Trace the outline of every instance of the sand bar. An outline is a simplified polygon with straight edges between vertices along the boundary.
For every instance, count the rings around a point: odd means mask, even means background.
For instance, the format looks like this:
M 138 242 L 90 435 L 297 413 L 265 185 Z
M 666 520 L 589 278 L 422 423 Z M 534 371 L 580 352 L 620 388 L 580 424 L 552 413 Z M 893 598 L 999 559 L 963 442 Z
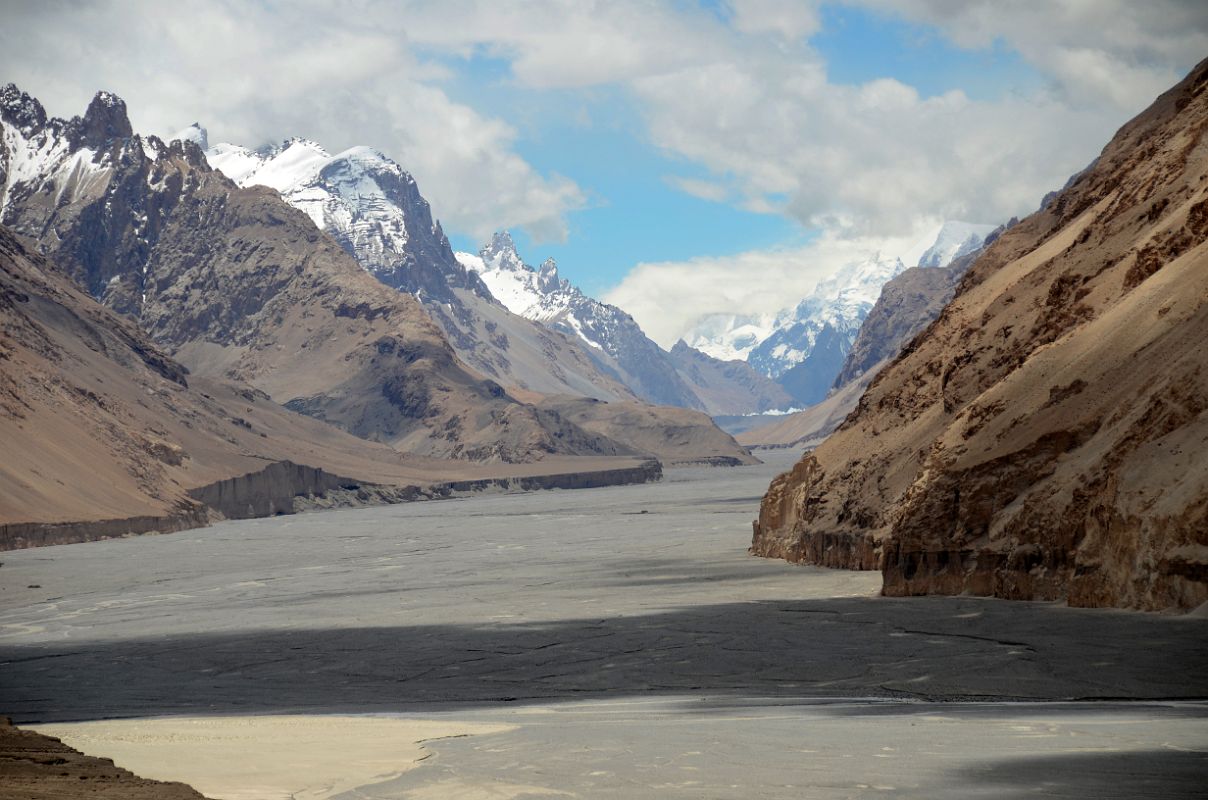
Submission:
M 502 724 L 369 717 L 286 715 L 154 718 L 27 726 L 90 754 L 112 759 L 115 763 L 146 778 L 186 782 L 208 797 L 228 800 L 323 800 L 357 788 L 390 780 L 415 767 L 432 754 L 423 743 L 440 739 L 506 732 L 513 727 Z

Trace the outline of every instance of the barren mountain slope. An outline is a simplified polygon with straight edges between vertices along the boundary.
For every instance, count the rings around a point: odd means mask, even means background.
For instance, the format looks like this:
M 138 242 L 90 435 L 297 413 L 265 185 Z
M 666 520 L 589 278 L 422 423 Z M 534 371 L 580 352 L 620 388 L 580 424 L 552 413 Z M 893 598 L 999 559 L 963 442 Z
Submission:
M 31 523 L 48 524 L 148 518 L 148 528 L 167 530 L 204 524 L 207 512 L 189 496 L 189 490 L 259 471 L 285 460 L 356 481 L 393 486 L 424 486 L 440 482 L 516 477 L 563 472 L 611 470 L 633 466 L 636 459 L 549 459 L 537 465 L 482 465 L 405 455 L 278 406 L 262 392 L 226 382 L 195 377 L 161 351 L 132 323 L 97 303 L 45 259 L 27 250 L 6 228 L 0 227 L 0 439 L 4 444 L 4 458 L 0 460 L 0 527 Z M 279 487 L 289 496 L 303 488 Z
M 582 432 L 551 413 L 515 401 L 500 386 L 466 370 L 415 298 L 382 285 L 303 215 L 265 187 L 242 189 L 208 166 L 195 142 L 164 143 L 132 134 L 122 100 L 100 92 L 82 119 L 47 119 L 39 103 L 10 85 L 1 91 L 0 218 L 35 241 L 95 297 L 116 310 L 133 315 L 154 338 L 200 375 L 236 378 L 266 391 L 276 400 L 353 432 L 421 454 L 483 460 L 528 461 L 554 454 L 620 455 L 626 449 Z
M 585 430 L 617 442 L 640 454 L 651 456 L 669 466 L 697 464 L 709 464 L 717 466 L 735 466 L 761 463 L 728 434 L 716 427 L 708 416 L 699 411 L 671 406 L 653 406 L 638 402 L 605 402 L 587 398 L 552 396 L 541 401 L 540 407 L 552 411 Z
M 1207 61 L 1117 134 L 1096 163 L 1042 210 L 1003 234 L 973 265 L 943 313 L 872 384 L 841 429 L 772 485 L 763 502 L 752 546 L 754 553 L 834 566 L 883 569 L 885 594 L 970 593 L 1024 599 L 1067 599 L 1072 604 L 1188 609 L 1208 600 L 1208 386 L 1208 139 Z
M 777 383 L 758 372 L 743 360 L 722 361 L 691 347 L 680 339 L 669 352 L 670 361 L 700 400 L 707 414 L 718 415 L 756 413 L 774 409 L 785 409 L 793 406 L 793 398 Z
M 494 300 L 466 289 L 453 289 L 450 293 L 456 301 L 444 304 L 428 300 L 422 304 L 443 330 L 459 358 L 475 370 L 507 387 L 547 394 L 573 394 L 607 400 L 637 400 L 637 395 L 621 381 L 608 365 L 598 363 L 588 345 L 566 334 L 515 314 Z

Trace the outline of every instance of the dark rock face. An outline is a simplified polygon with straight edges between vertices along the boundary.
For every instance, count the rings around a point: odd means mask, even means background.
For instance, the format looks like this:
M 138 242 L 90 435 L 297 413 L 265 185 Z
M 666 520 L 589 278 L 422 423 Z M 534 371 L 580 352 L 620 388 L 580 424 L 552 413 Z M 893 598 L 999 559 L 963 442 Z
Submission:
M 167 514 L 155 516 L 140 516 L 107 520 L 59 523 L 16 523 L 0 525 L 0 551 L 94 541 L 150 533 L 170 533 L 208 525 L 209 517 L 205 509 L 199 505 L 183 505 L 179 509 Z
M 124 139 L 133 136 L 133 130 L 128 117 L 126 105 L 122 99 L 108 92 L 101 91 L 94 96 L 83 118 L 74 125 L 75 131 L 74 144 L 95 149 L 103 148 L 114 139 Z
M 44 127 L 48 121 L 44 108 L 35 98 L 23 92 L 14 84 L 10 83 L 0 89 L 0 106 L 7 120 L 12 124 L 23 130 L 31 130 Z
M 800 363 L 780 375 L 779 383 L 790 396 L 801 405 L 814 405 L 825 399 L 834 381 L 833 377 L 842 367 L 852 343 L 851 331 L 843 332 L 837 330 L 827 322 L 818 334 L 810 354 Z
M 1201 456 L 1208 437 L 1208 332 L 1208 146 L 1208 62 L 1202 62 L 1186 79 L 1119 131 L 1093 166 L 1037 213 L 1003 231 L 969 269 L 943 312 L 875 379 L 840 429 L 768 489 L 754 531 L 752 552 L 814 563 L 883 570 L 885 595 L 970 593 L 1016 599 L 1064 600 L 1073 605 L 1189 610 L 1208 601 L 1208 461 Z
M 283 461 L 270 464 L 260 471 L 215 482 L 189 491 L 190 497 L 227 518 L 244 519 L 291 513 L 295 512 L 295 498 L 308 495 L 321 495 L 330 490 L 355 486 L 357 482 L 331 474 L 316 468 Z

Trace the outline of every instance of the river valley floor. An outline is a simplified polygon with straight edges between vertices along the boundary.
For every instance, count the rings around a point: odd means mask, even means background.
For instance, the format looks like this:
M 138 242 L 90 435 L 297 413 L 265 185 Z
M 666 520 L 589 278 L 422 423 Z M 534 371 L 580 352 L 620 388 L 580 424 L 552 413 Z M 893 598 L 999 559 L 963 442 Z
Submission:
M 214 798 L 800 798 L 1129 798 L 1208 797 L 1208 619 L 967 598 L 881 599 L 879 574 L 812 569 L 745 555 L 760 495 L 796 454 L 772 451 L 760 467 L 670 470 L 659 484 L 477 497 L 229 522 L 186 532 L 3 553 L 0 569 L 0 714 L 147 777 L 183 781 Z

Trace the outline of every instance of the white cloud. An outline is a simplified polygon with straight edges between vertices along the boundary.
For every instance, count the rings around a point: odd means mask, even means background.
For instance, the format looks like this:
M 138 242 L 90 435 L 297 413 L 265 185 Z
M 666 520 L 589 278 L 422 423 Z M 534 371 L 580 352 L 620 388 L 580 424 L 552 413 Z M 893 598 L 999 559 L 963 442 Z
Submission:
M 960 47 L 986 48 L 1001 40 L 1050 78 L 1063 101 L 1077 107 L 1109 104 L 1131 115 L 1180 78 L 1182 73 L 1208 54 L 1208 5 L 1199 0 L 1065 0 L 1061 2 L 1004 3 L 999 0 L 860 0 L 863 4 L 878 7 L 889 13 L 937 27 Z
M 819 1 L 734 0 L 705 6 L 668 0 L 460 0 L 327 4 L 317 0 L 271 5 L 231 0 L 204 5 L 97 0 L 66 5 L 16 4 L 0 29 L 0 57 L 8 77 L 42 97 L 56 113 L 76 113 L 101 85 L 127 97 L 139 129 L 169 132 L 196 118 L 211 127 L 213 136 L 251 144 L 290 134 L 308 135 L 334 148 L 371 143 L 410 168 L 446 226 L 482 239 L 493 229 L 516 225 L 549 240 L 565 236 L 567 212 L 585 205 L 585 192 L 569 177 L 540 174 L 518 154 L 518 132 L 510 124 L 451 99 L 443 83 L 471 57 L 499 58 L 510 72 L 511 87 L 554 97 L 569 117 L 607 124 L 610 107 L 591 103 L 592 87 L 609 86 L 608 97 L 633 103 L 652 143 L 708 180 L 670 176 L 667 181 L 686 193 L 762 213 L 784 214 L 817 231 L 827 247 L 638 266 L 612 295 L 663 340 L 683 310 L 699 303 L 698 312 L 769 310 L 770 296 L 795 292 L 831 265 L 834 248 L 867 249 L 942 217 L 993 223 L 1032 210 L 1041 196 L 1088 162 L 1116 129 L 1208 52 L 1208 6 L 1198 0 L 1069 0 L 1011 4 L 990 0 L 847 0 L 934 29 L 961 48 L 1009 47 L 1034 67 L 1047 83 L 1036 93 L 975 100 L 959 90 L 930 97 L 888 74 L 860 85 L 835 84 L 808 38 L 820 29 Z
M 795 41 L 816 32 L 820 26 L 817 3 L 804 1 L 787 3 L 782 0 L 731 0 L 730 5 L 733 14 L 732 21 L 735 28 L 744 33 L 763 33 L 772 32 L 789 41 Z
M 504 3 L 493 0 L 452 0 L 436 3 L 417 0 L 405 4 L 406 29 L 411 40 L 418 44 L 465 55 L 480 50 L 507 60 L 518 83 L 538 89 L 583 87 L 624 82 L 729 56 L 734 51 L 730 31 L 708 12 L 685 3 L 645 2 L 638 0 L 520 0 Z
M 1123 122 L 1138 112 L 1208 52 L 1208 6 L 1198 3 L 1067 0 L 1063 3 L 1014 4 L 915 0 L 902 4 L 873 0 L 873 4 L 936 27 L 962 47 L 991 47 L 1005 40 L 1049 80 L 1044 91 L 977 101 L 958 91 L 923 98 L 914 88 L 889 77 L 854 86 L 830 83 L 823 64 L 807 50 L 735 45 L 739 56 L 646 76 L 630 82 L 644 108 L 653 140 L 669 152 L 707 168 L 749 210 L 784 213 L 825 234 L 819 245 L 788 252 L 752 252 L 728 258 L 638 265 L 608 297 L 629 310 L 658 342 L 670 344 L 698 318 L 713 312 L 772 313 L 806 293 L 817 276 L 846 263 L 846 254 L 878 248 L 885 238 L 922 230 L 933 217 L 995 223 L 1034 211 L 1042 195 L 1089 162 Z M 700 187 L 680 184 L 690 194 Z
M 273 6 L 256 3 L 175 3 L 98 1 L 68 4 L 27 4 L 6 10 L 0 37 L 4 77 L 42 100 L 50 113 L 66 116 L 82 113 L 96 89 L 109 89 L 126 99 L 136 131 L 166 135 L 196 120 L 210 129 L 211 139 L 255 146 L 296 134 L 315 139 L 333 151 L 357 144 L 376 146 L 411 170 L 445 226 L 483 239 L 500 227 L 525 227 L 538 241 L 565 239 L 567 212 L 584 206 L 586 196 L 570 178 L 540 174 L 515 152 L 516 130 L 451 99 L 436 82 L 448 76 L 448 68 L 416 58 L 406 27 L 406 15 L 382 3 L 352 5 L 294 2 Z
M 714 181 L 697 179 L 680 176 L 664 176 L 664 182 L 694 197 L 715 202 L 721 202 L 725 200 L 729 193 L 726 187 Z
M 973 101 L 958 91 L 927 99 L 900 82 L 886 78 L 855 87 L 825 83 L 812 67 L 793 64 L 725 63 L 637 81 L 636 90 L 645 103 L 652 139 L 664 148 L 703 165 L 735 185 L 750 208 L 780 209 L 805 224 L 854 236 L 899 234 L 912 230 L 921 216 L 997 221 L 1033 209 L 1041 196 L 1091 160 L 1120 119 L 1100 112 L 1071 109 L 1048 98 L 1010 98 L 993 103 Z

